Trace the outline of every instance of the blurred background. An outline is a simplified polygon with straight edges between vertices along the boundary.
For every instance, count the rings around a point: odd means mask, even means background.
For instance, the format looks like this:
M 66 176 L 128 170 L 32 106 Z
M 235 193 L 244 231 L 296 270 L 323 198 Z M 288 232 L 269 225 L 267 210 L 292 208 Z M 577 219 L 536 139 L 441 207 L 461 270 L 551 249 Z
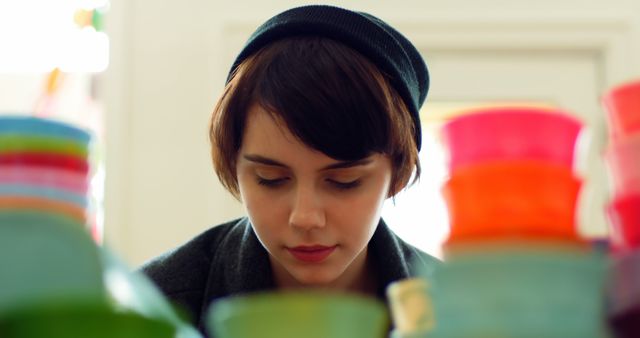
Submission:
M 211 166 L 207 130 L 208 117 L 222 89 L 230 64 L 248 37 L 259 24 L 282 10 L 309 2 L 286 0 L 258 1 L 235 1 L 65 0 L 0 0 L 0 114 L 19 114 L 43 116 L 64 120 L 91 130 L 96 138 L 93 147 L 92 195 L 95 225 L 105 241 L 133 267 L 190 239 L 211 226 L 244 215 L 243 206 L 221 187 Z M 436 0 L 352 1 L 316 1 L 368 12 L 390 23 L 412 40 L 426 59 L 431 75 L 431 88 L 422 112 L 424 145 L 420 154 L 423 168 L 422 180 L 385 205 L 383 216 L 400 237 L 430 253 L 440 257 L 440 244 L 447 234 L 448 217 L 439 189 L 445 178 L 445 153 L 439 143 L 438 128 L 444 121 L 474 105 L 519 104 L 562 107 L 581 119 L 588 127 L 583 136 L 577 171 L 587 179 L 579 204 L 579 231 L 592 238 L 606 237 L 608 225 L 603 210 L 609 195 L 608 179 L 600 155 L 607 139 L 604 112 L 600 102 L 601 95 L 614 85 L 640 77 L 640 3 L 636 0 L 540 0 L 535 2 L 488 0 Z

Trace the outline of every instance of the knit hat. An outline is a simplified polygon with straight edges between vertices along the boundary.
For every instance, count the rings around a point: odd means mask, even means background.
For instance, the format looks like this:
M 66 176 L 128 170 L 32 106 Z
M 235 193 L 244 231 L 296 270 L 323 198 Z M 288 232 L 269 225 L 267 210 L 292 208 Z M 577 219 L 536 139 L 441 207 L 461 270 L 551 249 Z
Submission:
M 411 113 L 416 132 L 415 138 L 418 151 L 421 146 L 421 130 L 419 114 L 419 110 L 426 98 L 429 86 L 429 75 L 425 62 L 413 44 L 399 32 L 378 18 L 363 12 L 356 12 L 334 6 L 318 5 L 310 5 L 291 9 L 274 16 L 259 27 L 251 36 L 231 67 L 227 80 L 229 82 L 236 68 L 248 57 L 263 47 L 279 39 L 296 36 L 322 36 L 341 42 L 357 51 L 368 59 L 379 68 L 382 72 L 390 77 L 390 83 L 399 94 Z

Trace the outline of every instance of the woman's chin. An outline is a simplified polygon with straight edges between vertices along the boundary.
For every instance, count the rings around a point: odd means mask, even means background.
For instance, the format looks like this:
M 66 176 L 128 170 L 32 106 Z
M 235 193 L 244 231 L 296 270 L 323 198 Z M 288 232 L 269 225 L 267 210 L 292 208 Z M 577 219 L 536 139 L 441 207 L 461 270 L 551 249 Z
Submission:
M 335 286 L 335 276 L 327 274 L 317 273 L 310 274 L 308 273 L 302 274 L 294 275 L 298 285 L 302 288 L 331 288 Z

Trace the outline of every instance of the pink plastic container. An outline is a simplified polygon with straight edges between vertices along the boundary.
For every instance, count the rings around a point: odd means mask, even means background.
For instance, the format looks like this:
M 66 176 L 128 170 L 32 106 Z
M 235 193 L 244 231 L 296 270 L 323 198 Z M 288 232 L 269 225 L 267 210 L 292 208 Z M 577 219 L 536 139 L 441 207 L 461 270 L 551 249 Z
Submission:
M 32 166 L 4 166 L 0 165 L 0 184 L 27 184 L 44 187 L 51 187 L 76 193 L 82 195 L 86 194 L 88 190 L 88 179 L 87 175 L 78 173 L 72 171 L 61 169 Z
M 560 110 L 547 108 L 521 107 L 496 107 L 478 109 L 456 118 L 445 124 L 442 129 L 443 142 L 449 151 L 449 170 L 453 171 L 461 167 L 486 162 L 517 160 L 531 160 L 563 165 L 569 168 L 573 168 L 576 141 L 583 124 L 579 120 Z
M 640 249 L 640 194 L 634 194 L 636 195 L 622 196 L 613 199 L 607 208 L 607 214 L 610 222 L 614 247 L 614 251 L 623 252 L 631 250 L 636 250 Z
M 622 138 L 612 140 L 605 152 L 605 159 L 609 175 L 613 190 L 615 196 L 624 196 L 636 194 L 640 194 L 640 133 Z
M 616 86 L 604 95 L 602 99 L 603 104 L 607 113 L 611 138 L 617 139 L 640 131 L 640 79 L 635 81 L 630 82 Z

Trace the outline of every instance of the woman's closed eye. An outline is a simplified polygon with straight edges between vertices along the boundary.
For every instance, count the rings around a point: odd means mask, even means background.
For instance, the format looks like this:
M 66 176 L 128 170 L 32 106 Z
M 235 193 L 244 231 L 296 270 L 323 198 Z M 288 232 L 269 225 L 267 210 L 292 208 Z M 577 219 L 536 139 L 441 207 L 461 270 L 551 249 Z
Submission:
M 359 179 L 349 181 L 345 181 L 332 179 L 326 179 L 326 182 L 333 188 L 340 190 L 346 190 L 353 189 L 359 186 L 363 182 Z M 289 177 L 269 178 L 265 178 L 260 176 L 256 176 L 257 182 L 260 185 L 265 186 L 271 188 L 275 188 L 280 187 L 286 184 L 290 179 Z
M 264 186 L 269 187 L 274 187 L 272 188 L 278 187 L 286 183 L 289 179 L 288 177 L 272 178 L 264 178 L 260 176 L 256 176 L 257 178 L 257 183 Z
M 331 179 L 327 179 L 327 182 L 333 186 L 334 187 L 340 190 L 347 190 L 352 189 L 357 187 L 361 184 L 361 180 L 357 179 L 349 181 L 344 181 Z

